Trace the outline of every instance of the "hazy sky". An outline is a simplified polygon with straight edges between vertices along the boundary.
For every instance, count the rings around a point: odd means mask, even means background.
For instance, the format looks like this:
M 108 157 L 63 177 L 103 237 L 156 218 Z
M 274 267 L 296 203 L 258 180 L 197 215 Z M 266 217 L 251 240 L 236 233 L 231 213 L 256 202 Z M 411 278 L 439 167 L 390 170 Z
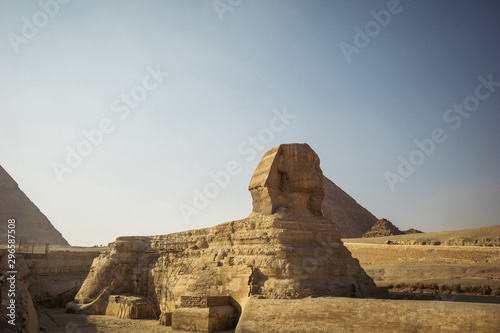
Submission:
M 247 189 L 252 174 L 263 153 L 280 143 L 307 142 L 320 156 L 323 173 L 377 217 L 387 218 L 402 229 L 415 228 L 425 231 L 440 231 L 500 224 L 500 3 L 493 1 L 229 1 L 62 1 L 51 0 L 31 1 L 1 0 L 0 13 L 0 162 L 25 192 L 72 245 L 106 244 L 123 235 L 154 235 L 204 227 L 246 217 L 251 211 L 251 196 Z

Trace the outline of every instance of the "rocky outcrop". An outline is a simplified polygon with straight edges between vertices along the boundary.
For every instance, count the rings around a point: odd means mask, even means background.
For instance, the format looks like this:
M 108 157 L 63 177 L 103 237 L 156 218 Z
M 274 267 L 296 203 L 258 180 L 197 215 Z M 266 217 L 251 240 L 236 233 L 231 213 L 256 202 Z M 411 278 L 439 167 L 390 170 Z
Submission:
M 7 233 L 7 223 L 4 222 L 10 219 L 16 219 L 16 234 L 17 244 L 28 243 L 43 244 L 48 243 L 54 245 L 69 245 L 58 230 L 57 231 L 47 218 L 25 194 L 21 190 L 18 185 L 6 171 L 0 165 L 0 219 L 3 223 L 0 223 L 0 238 L 5 240 Z
M 335 223 L 342 238 L 359 238 L 371 229 L 377 221 L 376 217 L 358 203 L 350 196 L 334 183 L 326 177 L 324 177 L 323 182 L 325 195 L 322 206 L 324 217 L 334 222 Z
M 363 238 L 376 237 L 382 237 L 386 236 L 401 235 L 405 233 L 395 226 L 388 220 L 383 218 L 383 219 L 378 220 L 372 228 L 372 229 L 364 234 L 363 233 Z
M 334 223 L 324 217 L 320 208 L 323 195 L 323 175 L 319 165 L 319 158 L 307 144 L 278 145 L 267 153 L 256 169 L 249 186 L 253 200 L 253 211 L 247 219 L 224 223 L 210 228 L 150 237 L 121 237 L 109 246 L 108 250 L 95 259 L 89 274 L 73 302 L 67 305 L 67 311 L 103 314 L 107 311 L 110 296 L 120 294 L 130 294 L 152 299 L 165 315 L 182 307 L 182 296 L 228 296 L 232 301 L 232 306 L 241 314 L 249 297 L 254 296 L 269 299 L 295 299 L 313 296 L 382 297 L 387 295 L 387 290 L 378 288 L 344 246 Z M 183 314 L 192 312 L 209 313 L 205 310 L 183 310 Z

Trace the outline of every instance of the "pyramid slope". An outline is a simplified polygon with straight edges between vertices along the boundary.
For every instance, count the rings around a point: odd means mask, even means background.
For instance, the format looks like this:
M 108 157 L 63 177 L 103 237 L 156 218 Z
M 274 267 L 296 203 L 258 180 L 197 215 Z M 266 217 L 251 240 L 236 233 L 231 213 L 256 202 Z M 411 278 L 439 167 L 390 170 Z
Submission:
M 43 213 L 38 208 L 21 190 L 18 185 L 6 171 L 0 165 L 0 222 L 0 237 L 5 240 L 7 236 L 7 219 L 16 219 L 16 244 L 30 243 L 43 244 L 48 243 L 52 245 L 69 245 L 58 230 L 54 227 Z
M 377 218 L 367 210 L 359 204 L 350 196 L 339 187 L 326 177 L 323 178 L 325 194 L 322 204 L 322 208 L 325 218 L 333 221 L 337 226 L 342 238 L 360 238 L 365 233 L 369 231 L 377 221 Z

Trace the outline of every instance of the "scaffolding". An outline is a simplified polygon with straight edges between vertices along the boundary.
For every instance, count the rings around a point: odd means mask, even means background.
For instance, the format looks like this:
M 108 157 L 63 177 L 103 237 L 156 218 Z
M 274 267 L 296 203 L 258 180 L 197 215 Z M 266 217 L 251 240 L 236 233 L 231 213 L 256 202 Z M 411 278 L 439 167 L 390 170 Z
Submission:
M 125 264 L 130 265 L 131 272 L 135 278 L 133 281 L 133 293 L 139 296 L 146 297 L 158 310 L 160 307 L 160 303 L 174 300 L 173 289 L 178 281 L 180 274 L 187 274 L 192 271 L 191 264 L 191 260 L 186 258 L 184 265 L 176 268 L 174 272 L 170 266 L 171 261 L 175 258 L 182 256 L 182 252 L 187 248 L 187 242 L 182 239 L 172 238 L 157 240 L 153 241 L 151 250 L 146 251 L 136 250 L 132 250 L 134 260 Z

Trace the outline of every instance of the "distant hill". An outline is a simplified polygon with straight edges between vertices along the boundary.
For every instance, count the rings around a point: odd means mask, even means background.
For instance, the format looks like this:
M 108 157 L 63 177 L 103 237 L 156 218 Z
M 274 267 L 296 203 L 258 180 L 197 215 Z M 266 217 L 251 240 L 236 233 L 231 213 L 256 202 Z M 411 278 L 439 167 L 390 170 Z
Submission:
M 3 244 L 7 237 L 7 221 L 10 219 L 16 219 L 15 233 L 17 245 L 30 243 L 41 244 L 48 243 L 52 245 L 69 245 L 58 230 L 57 231 L 47 218 L 37 207 L 20 189 L 12 177 L 0 165 L 0 236 Z
M 415 245 L 443 245 L 458 246 L 467 245 L 472 246 L 493 245 L 500 246 L 500 225 L 494 225 L 485 227 L 448 231 L 411 234 L 370 238 L 347 238 L 343 239 L 344 243 L 384 244 L 388 240 L 396 244 Z
M 322 208 L 325 218 L 331 220 L 336 224 L 341 235 L 341 237 L 362 237 L 362 235 L 371 229 L 373 225 L 377 222 L 377 218 L 367 210 L 359 204 L 350 196 L 339 187 L 326 177 L 325 176 L 323 181 L 325 193 L 325 197 L 322 204 Z

